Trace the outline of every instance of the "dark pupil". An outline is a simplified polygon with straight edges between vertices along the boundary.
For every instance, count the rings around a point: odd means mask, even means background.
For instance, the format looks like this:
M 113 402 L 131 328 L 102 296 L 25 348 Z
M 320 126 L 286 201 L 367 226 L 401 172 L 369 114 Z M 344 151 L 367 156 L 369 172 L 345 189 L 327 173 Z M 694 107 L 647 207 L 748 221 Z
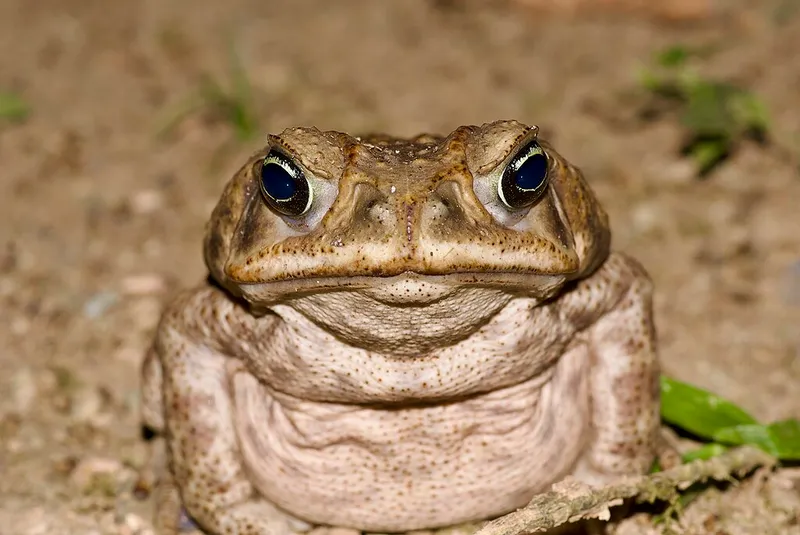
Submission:
M 261 177 L 264 189 L 268 195 L 276 200 L 287 200 L 292 198 L 297 192 L 297 184 L 293 176 L 280 165 L 276 163 L 267 163 L 262 168 L 261 173 Z
M 515 183 L 518 187 L 524 190 L 534 190 L 540 187 L 546 177 L 547 171 L 547 157 L 540 153 L 530 155 L 526 160 L 517 170 L 514 177 Z
M 520 152 L 523 154 L 517 162 L 508 165 L 499 183 L 500 191 L 504 202 L 510 209 L 522 209 L 532 205 L 544 194 L 547 188 L 548 164 L 548 157 L 537 148 L 531 146 Z

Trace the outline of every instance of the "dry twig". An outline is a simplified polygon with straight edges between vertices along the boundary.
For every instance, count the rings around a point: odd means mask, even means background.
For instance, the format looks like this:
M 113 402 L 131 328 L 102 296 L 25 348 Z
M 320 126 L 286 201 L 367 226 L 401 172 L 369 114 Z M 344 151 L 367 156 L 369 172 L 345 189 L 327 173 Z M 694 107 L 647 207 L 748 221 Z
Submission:
M 772 466 L 777 462 L 773 457 L 756 448 L 746 446 L 729 451 L 717 457 L 707 460 L 699 460 L 664 471 L 644 476 L 623 479 L 618 482 L 604 487 L 594 488 L 571 479 L 553 486 L 553 490 L 535 496 L 527 506 L 490 522 L 477 531 L 475 535 L 518 535 L 544 531 L 563 524 L 589 518 L 609 519 L 609 508 L 620 504 L 626 499 L 635 498 L 637 502 L 652 502 L 656 500 L 672 501 L 678 498 L 678 489 L 684 489 L 695 483 L 709 479 L 720 480 L 729 480 L 736 476 L 740 477 L 760 466 Z

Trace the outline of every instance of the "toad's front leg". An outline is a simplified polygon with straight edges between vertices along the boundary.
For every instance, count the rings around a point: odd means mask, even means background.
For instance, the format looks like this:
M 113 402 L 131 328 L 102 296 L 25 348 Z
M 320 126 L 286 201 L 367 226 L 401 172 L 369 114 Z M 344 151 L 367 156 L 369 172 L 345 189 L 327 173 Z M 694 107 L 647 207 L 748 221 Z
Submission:
M 574 349 L 588 352 L 590 380 L 591 416 L 593 436 L 586 453 L 576 468 L 575 476 L 591 484 L 603 484 L 623 475 L 634 475 L 646 473 L 654 460 L 658 446 L 660 423 L 659 382 L 659 365 L 655 343 L 655 332 L 652 317 L 652 283 L 642 267 L 635 261 L 621 254 L 612 254 L 602 267 L 590 277 L 578 283 L 575 289 L 561 298 L 562 313 L 584 332 L 583 345 Z
M 171 471 L 180 493 L 183 505 L 194 520 L 207 532 L 222 535 L 283 535 L 292 532 L 292 520 L 257 494 L 248 478 L 241 461 L 235 428 L 230 382 L 233 371 L 241 368 L 241 363 L 230 355 L 236 351 L 236 344 L 247 343 L 235 338 L 235 331 L 243 324 L 233 324 L 237 315 L 246 314 L 227 299 L 218 289 L 208 288 L 182 295 L 168 310 L 161 322 L 154 347 L 145 365 L 143 390 L 145 422 L 165 434 L 170 455 Z M 159 418 L 159 407 L 164 417 Z

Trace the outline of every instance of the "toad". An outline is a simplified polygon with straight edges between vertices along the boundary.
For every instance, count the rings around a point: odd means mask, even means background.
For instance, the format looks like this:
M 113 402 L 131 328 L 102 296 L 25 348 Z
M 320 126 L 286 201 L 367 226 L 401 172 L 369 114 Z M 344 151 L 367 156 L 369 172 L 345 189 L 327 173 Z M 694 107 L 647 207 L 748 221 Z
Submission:
M 166 438 L 170 475 L 185 510 L 202 529 L 213 534 L 283 535 L 317 526 L 339 526 L 376 533 L 429 529 L 496 517 L 520 507 L 566 475 L 594 485 L 647 471 L 655 457 L 659 422 L 658 364 L 651 305 L 652 283 L 640 263 L 611 249 L 608 219 L 580 171 L 537 136 L 537 128 L 509 120 L 461 128 L 444 137 L 421 135 L 408 140 L 379 135 L 361 137 L 296 127 L 275 136 L 230 179 L 208 225 L 203 249 L 210 282 L 179 295 L 165 311 L 143 366 L 143 417 L 146 427 Z

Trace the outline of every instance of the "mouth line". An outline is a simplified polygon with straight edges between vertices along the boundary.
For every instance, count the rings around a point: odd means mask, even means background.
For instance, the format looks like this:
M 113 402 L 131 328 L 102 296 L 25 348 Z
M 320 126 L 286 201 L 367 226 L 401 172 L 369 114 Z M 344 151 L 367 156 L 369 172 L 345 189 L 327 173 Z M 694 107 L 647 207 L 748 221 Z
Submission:
M 398 273 L 381 274 L 309 275 L 293 276 L 289 275 L 284 277 L 261 280 L 239 281 L 231 278 L 231 282 L 244 286 L 261 285 L 298 285 L 322 288 L 327 286 L 336 287 L 373 286 L 377 280 L 385 284 L 389 284 L 406 280 L 454 282 L 500 285 L 506 286 L 522 277 L 569 278 L 570 272 L 548 272 L 532 270 L 498 271 L 490 271 L 456 270 L 445 272 L 430 272 L 407 270 Z

